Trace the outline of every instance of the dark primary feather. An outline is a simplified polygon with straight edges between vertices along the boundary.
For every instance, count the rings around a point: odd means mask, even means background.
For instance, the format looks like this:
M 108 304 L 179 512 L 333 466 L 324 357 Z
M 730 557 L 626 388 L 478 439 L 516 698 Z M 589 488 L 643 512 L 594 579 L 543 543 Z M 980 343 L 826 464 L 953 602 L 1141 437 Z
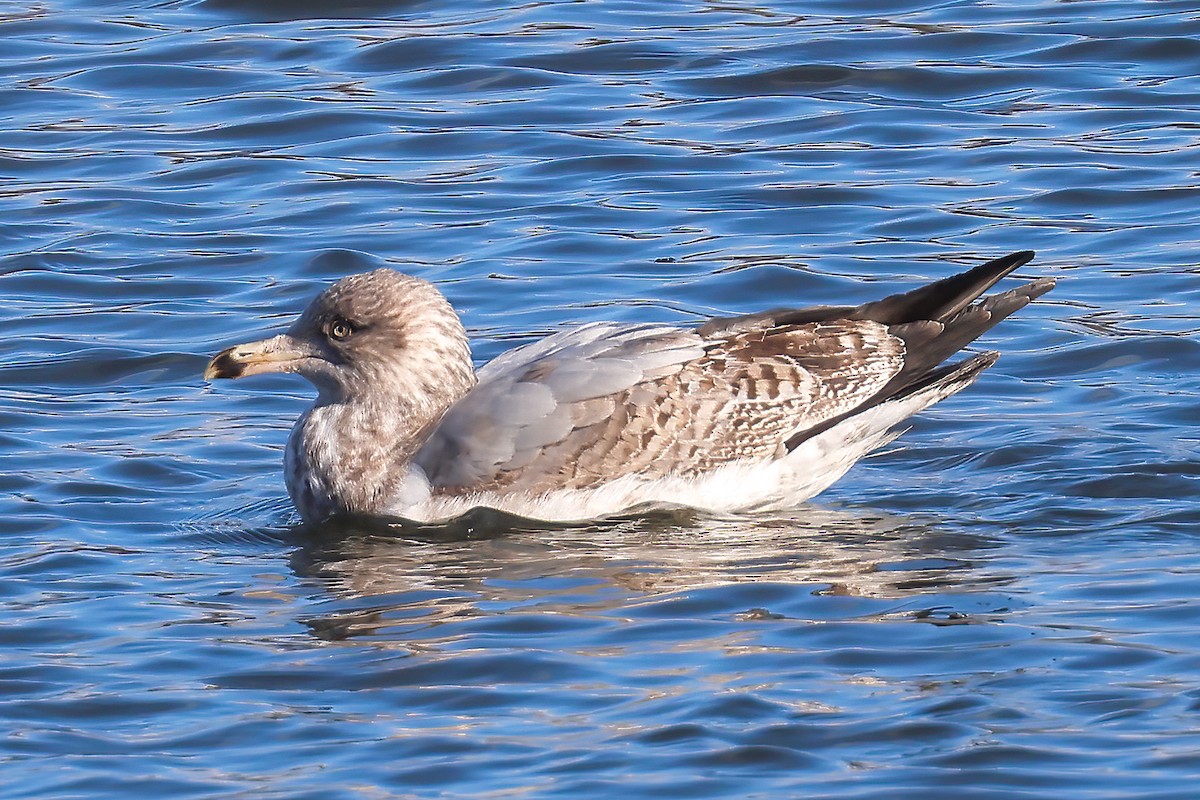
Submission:
M 965 272 L 923 286 L 909 292 L 896 294 L 858 306 L 820 306 L 800 308 L 781 308 L 739 316 L 711 319 L 697 330 L 703 336 L 717 335 L 722 332 L 771 326 L 797 325 L 837 318 L 875 321 L 887 325 L 895 325 L 918 320 L 942 321 L 966 307 L 1004 277 L 1030 261 L 1036 254 L 1032 251 L 1019 251 L 988 262 Z
M 987 263 L 966 272 L 907 293 L 896 295 L 853 309 L 852 317 L 872 319 L 888 325 L 890 333 L 904 342 L 906 355 L 903 367 L 875 396 L 866 400 L 862 408 L 874 406 L 893 397 L 909 393 L 914 386 L 929 383 L 927 377 L 940 365 L 1004 319 L 1054 287 L 1055 279 L 1043 278 L 974 303 L 986 291 L 1001 279 L 1033 258 L 1034 252 L 1022 251 Z M 789 450 L 842 420 L 834 418 L 812 428 L 799 430 L 786 441 Z
M 1021 251 L 915 290 L 859 306 L 786 309 L 710 321 L 692 331 L 650 326 L 594 325 L 560 334 L 500 357 L 480 371 L 479 384 L 449 410 L 417 456 L 436 491 L 451 494 L 494 490 L 538 492 L 554 488 L 594 488 L 624 474 L 650 479 L 672 475 L 696 475 L 736 460 L 776 458 L 843 420 L 938 381 L 970 381 L 995 360 L 984 356 L 939 370 L 939 365 L 1009 314 L 1054 287 L 1053 279 L 1039 280 L 975 303 L 982 293 L 1034 255 Z

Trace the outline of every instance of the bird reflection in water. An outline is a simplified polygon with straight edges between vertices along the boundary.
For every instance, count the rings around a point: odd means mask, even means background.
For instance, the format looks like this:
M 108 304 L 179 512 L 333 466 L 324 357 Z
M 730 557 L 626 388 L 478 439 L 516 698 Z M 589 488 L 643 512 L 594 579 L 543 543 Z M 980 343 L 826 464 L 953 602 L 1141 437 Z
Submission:
M 832 594 L 852 598 L 895 599 L 887 607 L 911 618 L 932 622 L 965 621 L 964 614 L 938 611 L 933 594 L 1001 586 L 1013 578 L 980 567 L 994 542 L 984 535 L 941 529 L 931 522 L 810 507 L 801 520 L 758 516 L 715 518 L 684 509 L 661 510 L 573 525 L 550 525 L 481 508 L 445 526 L 340 519 L 292 530 L 299 547 L 290 563 L 296 573 L 329 591 L 328 610 L 304 621 L 316 636 L 328 639 L 364 637 L 411 646 L 415 639 L 437 638 L 430 628 L 452 621 L 501 615 L 554 614 L 585 618 L 636 615 L 639 604 L 688 603 L 689 594 L 704 594 L 699 605 L 680 610 L 688 615 L 726 614 L 731 607 L 748 619 L 812 619 L 812 601 Z M 877 616 L 880 604 L 872 603 L 863 613 Z

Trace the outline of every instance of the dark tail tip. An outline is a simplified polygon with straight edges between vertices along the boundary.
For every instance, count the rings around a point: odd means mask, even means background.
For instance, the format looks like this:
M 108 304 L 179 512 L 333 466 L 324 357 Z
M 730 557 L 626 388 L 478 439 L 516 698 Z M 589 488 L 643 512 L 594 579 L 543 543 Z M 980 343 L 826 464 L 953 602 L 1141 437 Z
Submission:
M 935 385 L 946 387 L 953 386 L 961 387 L 970 384 L 985 370 L 995 364 L 1001 354 L 995 351 L 986 351 L 957 362 L 942 366 L 926 374 L 918 381 L 898 392 L 894 397 L 898 399 L 910 396 Z

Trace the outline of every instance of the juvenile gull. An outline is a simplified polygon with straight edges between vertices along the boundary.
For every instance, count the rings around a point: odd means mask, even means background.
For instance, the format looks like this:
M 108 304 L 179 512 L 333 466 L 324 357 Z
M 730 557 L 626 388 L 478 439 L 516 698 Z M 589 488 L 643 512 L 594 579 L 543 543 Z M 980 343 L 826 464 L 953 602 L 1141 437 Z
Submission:
M 985 291 L 1035 255 L 1025 250 L 915 290 L 858 306 L 781 309 L 710 321 L 696 328 L 598 323 L 575 328 L 507 352 L 475 372 L 465 330 L 449 302 L 428 282 L 386 269 L 346 277 L 320 293 L 285 334 L 225 349 L 209 362 L 205 378 L 235 378 L 270 372 L 296 372 L 315 384 L 319 397 L 294 425 L 285 452 L 285 477 L 290 496 L 306 522 L 341 514 L 395 516 L 422 521 L 448 519 L 479 505 L 546 520 L 589 519 L 646 504 L 679 504 L 718 512 L 792 507 L 827 488 L 867 453 L 892 439 L 895 424 L 970 385 L 999 355 L 989 351 L 947 365 L 943 363 L 1001 320 L 1055 286 L 1048 277 L 981 299 Z

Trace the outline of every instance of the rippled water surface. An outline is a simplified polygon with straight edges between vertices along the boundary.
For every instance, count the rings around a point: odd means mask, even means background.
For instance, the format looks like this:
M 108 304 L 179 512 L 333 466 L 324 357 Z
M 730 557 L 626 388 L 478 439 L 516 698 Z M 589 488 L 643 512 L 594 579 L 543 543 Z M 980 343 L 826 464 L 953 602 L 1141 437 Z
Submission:
M 1189 2 L 626 1 L 273 3 L 262 0 L 0 3 L 0 795 L 7 797 L 485 797 L 1194 798 L 1200 769 L 1200 579 L 1197 437 L 1200 177 L 1200 16 Z M 1021 276 L 1058 276 L 1057 291 L 985 337 L 1005 357 L 971 389 L 922 415 L 903 438 L 792 516 L 716 519 L 681 514 L 552 529 L 480 515 L 447 529 L 299 528 L 282 487 L 281 446 L 310 389 L 284 376 L 210 387 L 200 377 L 209 354 L 277 329 L 330 279 L 385 263 L 438 282 L 465 317 L 480 361 L 547 332 L 592 319 L 689 323 L 705 315 L 793 303 L 857 303 L 1025 247 L 1040 254 Z

